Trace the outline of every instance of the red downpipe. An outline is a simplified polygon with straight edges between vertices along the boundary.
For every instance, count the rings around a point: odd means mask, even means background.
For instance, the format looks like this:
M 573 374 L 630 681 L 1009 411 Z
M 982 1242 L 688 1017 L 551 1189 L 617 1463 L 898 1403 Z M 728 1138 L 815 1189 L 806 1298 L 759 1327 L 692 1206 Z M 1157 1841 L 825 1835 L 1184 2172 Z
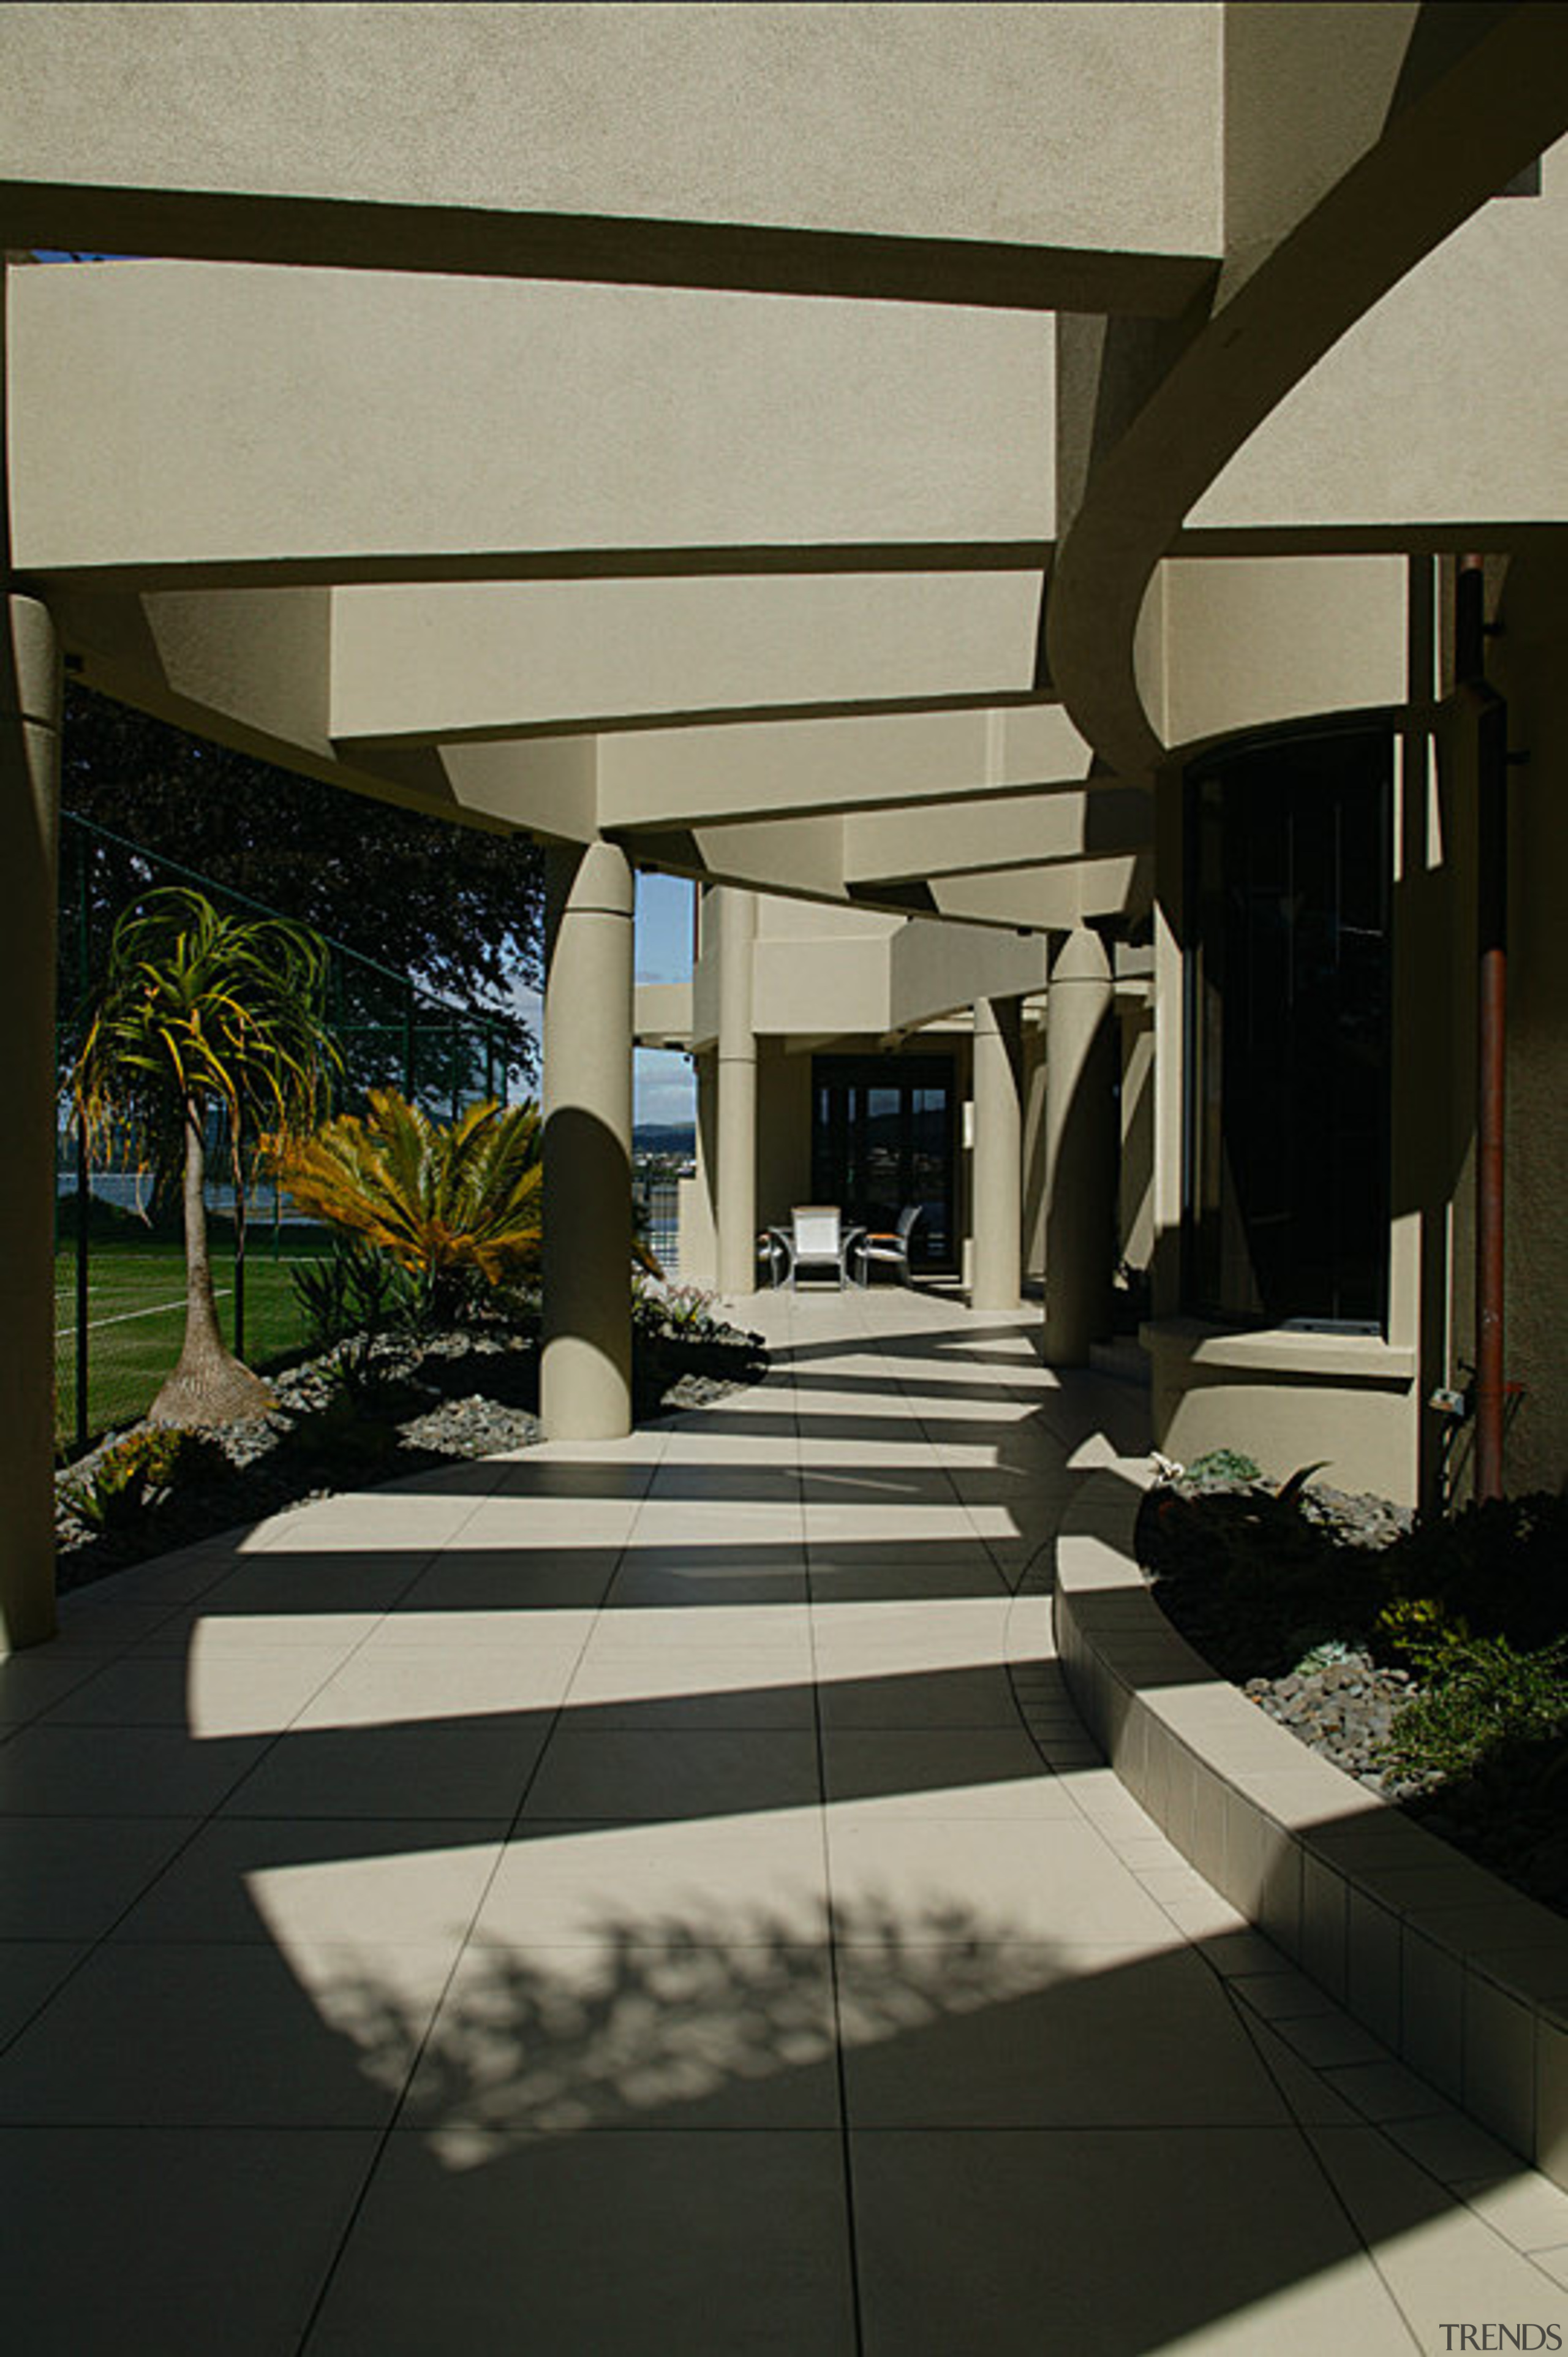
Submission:
M 1455 684 L 1468 694 L 1475 710 L 1477 766 L 1477 942 L 1478 963 L 1477 1165 L 1476 1248 L 1477 1392 L 1476 1493 L 1481 1499 L 1502 1497 L 1505 1408 L 1505 1189 L 1508 784 L 1508 706 L 1485 680 L 1484 560 L 1478 555 L 1462 556 L 1456 583 Z

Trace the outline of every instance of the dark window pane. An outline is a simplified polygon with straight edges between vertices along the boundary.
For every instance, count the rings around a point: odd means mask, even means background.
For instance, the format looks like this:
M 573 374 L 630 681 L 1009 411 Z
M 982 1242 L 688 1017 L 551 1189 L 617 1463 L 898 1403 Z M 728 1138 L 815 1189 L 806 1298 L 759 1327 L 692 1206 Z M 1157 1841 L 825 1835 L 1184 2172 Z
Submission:
M 923 1211 L 911 1243 L 911 1265 L 934 1270 L 954 1265 L 953 1211 L 956 1096 L 950 1057 L 820 1057 L 813 1060 L 813 1192 L 817 1200 L 839 1204 L 849 1221 L 890 1231 L 906 1205 L 919 1203 Z
M 1229 1318 L 1382 1324 L 1387 1285 L 1388 1176 L 1389 834 L 1391 805 L 1391 739 L 1383 730 L 1281 742 L 1211 759 L 1188 785 L 1187 1291 L 1190 1308 Z

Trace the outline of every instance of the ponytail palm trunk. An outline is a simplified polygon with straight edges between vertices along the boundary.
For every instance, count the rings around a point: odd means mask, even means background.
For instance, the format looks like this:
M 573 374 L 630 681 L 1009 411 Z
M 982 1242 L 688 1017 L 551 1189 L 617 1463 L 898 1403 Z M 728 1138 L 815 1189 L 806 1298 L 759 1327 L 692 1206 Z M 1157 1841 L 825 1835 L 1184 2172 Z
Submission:
M 167 1192 L 178 1185 L 183 1212 L 187 1277 L 186 1328 L 180 1360 L 147 1411 L 151 1421 L 202 1427 L 259 1414 L 271 1403 L 266 1388 L 225 1345 L 220 1326 L 211 1268 L 205 1194 L 207 1122 L 215 1107 L 227 1116 L 237 1211 L 244 1186 L 246 1149 L 263 1122 L 276 1135 L 295 1134 L 314 1120 L 323 1073 L 338 1058 L 321 1017 L 326 952 L 316 937 L 282 920 L 250 920 L 222 915 L 199 893 L 168 888 L 149 894 L 117 923 L 106 974 L 88 1008 L 87 1034 L 72 1079 L 78 1114 L 89 1132 L 126 1137 Z
M 187 1101 L 183 1119 L 182 1208 L 186 1265 L 186 1325 L 180 1359 L 173 1373 L 164 1382 L 148 1413 L 151 1422 L 203 1427 L 263 1413 L 272 1401 L 266 1386 L 229 1350 L 222 1338 L 212 1276 L 206 1204 L 205 1106 L 194 1099 Z

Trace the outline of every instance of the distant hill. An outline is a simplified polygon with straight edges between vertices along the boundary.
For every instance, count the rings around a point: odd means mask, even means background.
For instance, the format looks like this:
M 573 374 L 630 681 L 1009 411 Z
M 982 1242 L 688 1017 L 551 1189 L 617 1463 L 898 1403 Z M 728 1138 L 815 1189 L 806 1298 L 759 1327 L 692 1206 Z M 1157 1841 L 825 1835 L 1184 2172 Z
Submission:
M 636 1153 L 663 1154 L 686 1157 L 693 1157 L 695 1149 L 695 1130 L 693 1123 L 675 1124 L 637 1124 L 633 1131 L 633 1148 Z

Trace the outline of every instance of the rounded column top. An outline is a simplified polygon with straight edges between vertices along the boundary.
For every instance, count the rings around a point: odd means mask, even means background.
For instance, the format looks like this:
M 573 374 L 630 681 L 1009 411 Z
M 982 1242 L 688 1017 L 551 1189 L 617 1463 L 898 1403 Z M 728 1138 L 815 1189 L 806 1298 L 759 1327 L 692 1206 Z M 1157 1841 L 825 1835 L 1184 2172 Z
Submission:
M 633 870 L 625 852 L 617 845 L 596 841 L 585 846 L 552 846 L 547 873 L 551 894 L 563 915 L 602 914 L 629 919 L 633 915 L 635 882 Z
M 0 663 L 0 714 L 59 729 L 61 718 L 62 680 L 58 633 L 52 614 L 41 598 L 24 590 L 8 593 L 4 659 Z
M 1049 970 L 1048 989 L 1065 983 L 1086 982 L 1105 985 L 1112 980 L 1111 962 L 1100 934 L 1089 927 L 1079 927 L 1067 934 Z

